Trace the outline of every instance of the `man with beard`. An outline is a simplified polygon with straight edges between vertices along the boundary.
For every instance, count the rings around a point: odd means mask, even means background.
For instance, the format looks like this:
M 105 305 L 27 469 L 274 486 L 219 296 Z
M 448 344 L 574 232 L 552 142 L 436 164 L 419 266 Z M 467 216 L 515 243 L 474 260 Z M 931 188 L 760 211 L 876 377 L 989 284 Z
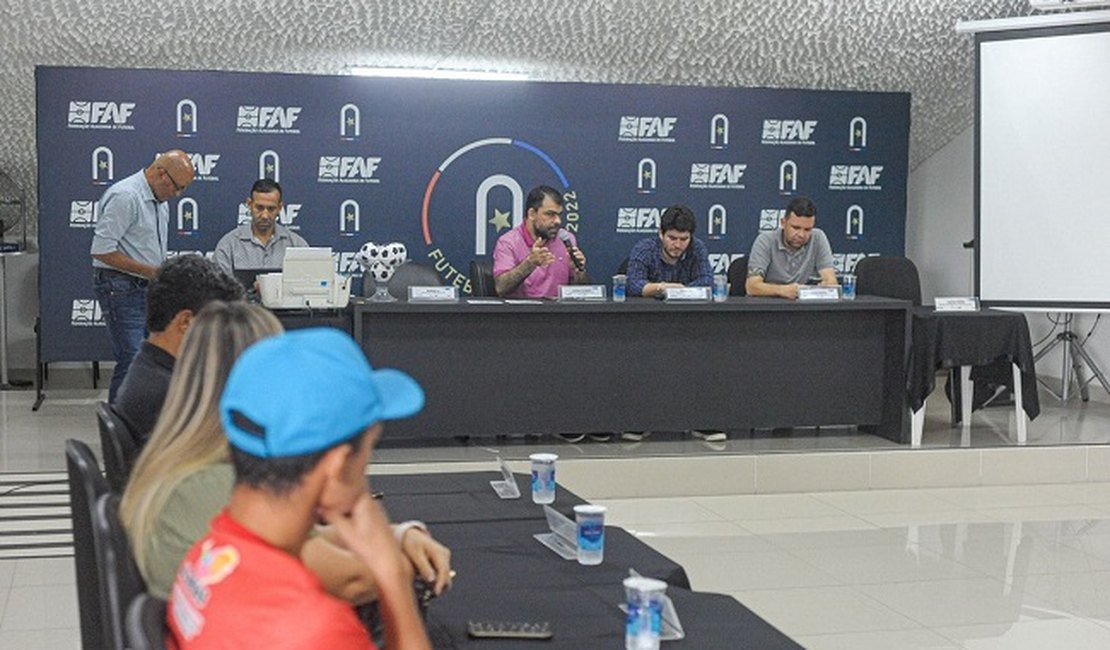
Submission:
M 563 210 L 563 198 L 555 188 L 541 185 L 529 191 L 526 202 L 526 216 L 522 223 L 499 238 L 493 254 L 493 272 L 497 296 L 516 298 L 556 298 L 561 285 L 586 283 L 589 279 L 585 271 L 586 259 L 572 234 L 566 233 L 566 242 L 560 236 L 561 215 Z
M 278 221 L 283 206 L 281 185 L 267 177 L 256 181 L 246 202 L 251 214 L 251 223 L 240 225 L 223 236 L 217 244 L 213 258 L 227 274 L 231 274 L 237 270 L 281 268 L 287 247 L 308 247 L 307 241 Z
M 631 296 L 653 297 L 662 294 L 667 288 L 689 286 L 711 286 L 713 279 L 706 246 L 702 241 L 693 237 L 696 226 L 696 219 L 692 211 L 685 205 L 675 205 L 666 209 L 661 217 L 658 237 L 645 238 L 635 245 L 629 255 L 627 274 L 627 293 Z

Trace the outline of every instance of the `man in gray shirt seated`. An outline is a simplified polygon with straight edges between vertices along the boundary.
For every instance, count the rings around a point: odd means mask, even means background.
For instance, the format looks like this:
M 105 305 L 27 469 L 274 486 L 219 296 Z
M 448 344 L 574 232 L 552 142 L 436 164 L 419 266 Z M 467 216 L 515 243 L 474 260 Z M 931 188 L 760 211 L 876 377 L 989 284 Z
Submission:
M 283 206 L 281 185 L 267 177 L 256 181 L 246 202 L 251 214 L 251 223 L 240 225 L 223 236 L 217 244 L 213 258 L 226 273 L 230 274 L 237 269 L 258 269 L 281 268 L 287 247 L 308 247 L 307 241 L 277 220 Z
M 837 286 L 837 281 L 830 244 L 825 234 L 815 227 L 816 207 L 813 201 L 806 197 L 797 197 L 790 202 L 777 230 L 761 232 L 753 244 L 748 263 L 748 275 L 745 286 L 748 296 L 773 296 L 791 299 L 797 299 L 799 285 L 804 284 L 812 277 L 819 276 L 821 286 Z

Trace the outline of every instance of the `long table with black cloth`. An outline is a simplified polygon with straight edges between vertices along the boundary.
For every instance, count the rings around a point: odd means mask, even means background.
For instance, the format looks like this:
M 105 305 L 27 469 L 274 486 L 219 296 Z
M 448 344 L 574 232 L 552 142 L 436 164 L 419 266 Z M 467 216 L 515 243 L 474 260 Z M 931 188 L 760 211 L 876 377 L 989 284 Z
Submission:
M 452 565 L 458 574 L 450 591 L 429 603 L 426 621 L 435 648 L 571 648 L 620 647 L 624 631 L 624 615 L 617 606 L 625 600 L 622 582 L 631 567 L 643 575 L 664 579 L 686 633 L 685 640 L 665 643 L 668 648 L 744 648 L 795 649 L 801 647 L 730 596 L 694 592 L 682 567 L 618 527 L 606 526 L 605 559 L 600 566 L 585 566 L 558 557 L 531 536 L 548 530 L 542 507 L 531 502 L 527 476 L 515 477 L 523 492 L 519 500 L 498 499 L 488 481 L 501 478 L 498 472 L 371 477 L 372 488 L 383 493 L 382 501 L 393 520 L 420 519 L 427 524 L 436 538 L 452 549 Z M 467 637 L 467 621 L 550 621 L 555 636 L 551 641 L 478 640 Z M 572 506 L 586 502 L 560 485 L 554 508 L 573 518 Z
M 626 302 L 514 304 L 432 303 L 354 303 L 352 331 L 376 367 L 400 367 L 417 379 L 427 392 L 427 404 L 419 416 L 389 424 L 389 437 L 422 438 L 640 430 L 662 431 L 852 425 L 902 443 L 909 440 L 905 374 L 909 335 L 909 302 L 865 296 L 852 301 L 802 302 L 734 296 L 724 303 L 666 303 L 652 299 L 630 299 Z

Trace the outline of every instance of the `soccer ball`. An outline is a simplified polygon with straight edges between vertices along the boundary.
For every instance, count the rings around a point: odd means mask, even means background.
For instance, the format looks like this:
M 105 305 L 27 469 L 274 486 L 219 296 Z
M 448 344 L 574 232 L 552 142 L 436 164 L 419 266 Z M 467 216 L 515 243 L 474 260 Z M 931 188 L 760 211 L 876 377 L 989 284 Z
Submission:
M 368 270 L 370 275 L 376 283 L 381 284 L 388 283 L 395 273 L 396 267 L 388 265 L 380 260 L 372 264 Z
M 366 242 L 356 254 L 355 258 L 360 267 L 365 271 L 369 271 L 375 262 L 380 261 L 382 248 L 377 245 L 373 242 Z
M 403 243 L 394 242 L 380 247 L 381 254 L 380 261 L 389 266 L 395 268 L 405 263 L 407 259 L 407 250 Z

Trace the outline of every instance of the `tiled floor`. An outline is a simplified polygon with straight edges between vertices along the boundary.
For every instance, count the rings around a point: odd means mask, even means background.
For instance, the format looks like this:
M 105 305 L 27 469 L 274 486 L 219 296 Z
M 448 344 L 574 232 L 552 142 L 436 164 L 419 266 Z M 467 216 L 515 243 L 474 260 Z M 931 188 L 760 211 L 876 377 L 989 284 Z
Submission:
M 609 522 L 623 526 L 685 566 L 696 589 L 732 594 L 807 648 L 1110 648 L 1110 482 L 1042 485 L 757 495 L 692 496 L 678 492 L 665 498 L 594 499 L 609 506 Z M 567 458 L 712 455 L 892 448 L 888 441 L 836 430 L 820 432 L 732 432 L 728 442 L 715 448 L 682 436 L 654 436 L 642 443 L 580 443 L 480 440 L 468 446 L 379 449 L 376 462 L 394 465 L 490 459 L 495 450 L 508 458 L 523 458 L 534 448 L 555 446 Z M 0 648 L 75 648 L 79 646 L 72 557 L 0 560 Z M 0 393 L 0 472 L 57 472 L 63 468 L 62 441 L 69 437 L 82 438 L 98 451 L 92 406 L 103 394 L 86 389 L 52 389 L 40 412 L 31 414 L 31 393 Z M 1029 426 L 1030 445 L 1110 442 L 1110 407 L 1105 400 L 1059 408 L 1044 397 L 1044 414 Z M 977 415 L 968 441 L 948 426 L 944 399 L 935 397 L 930 405 L 925 444 L 935 448 L 1007 445 L 1011 411 L 1002 408 Z M 22 534 L 5 507 L 15 495 L 0 490 L 0 539 Z

